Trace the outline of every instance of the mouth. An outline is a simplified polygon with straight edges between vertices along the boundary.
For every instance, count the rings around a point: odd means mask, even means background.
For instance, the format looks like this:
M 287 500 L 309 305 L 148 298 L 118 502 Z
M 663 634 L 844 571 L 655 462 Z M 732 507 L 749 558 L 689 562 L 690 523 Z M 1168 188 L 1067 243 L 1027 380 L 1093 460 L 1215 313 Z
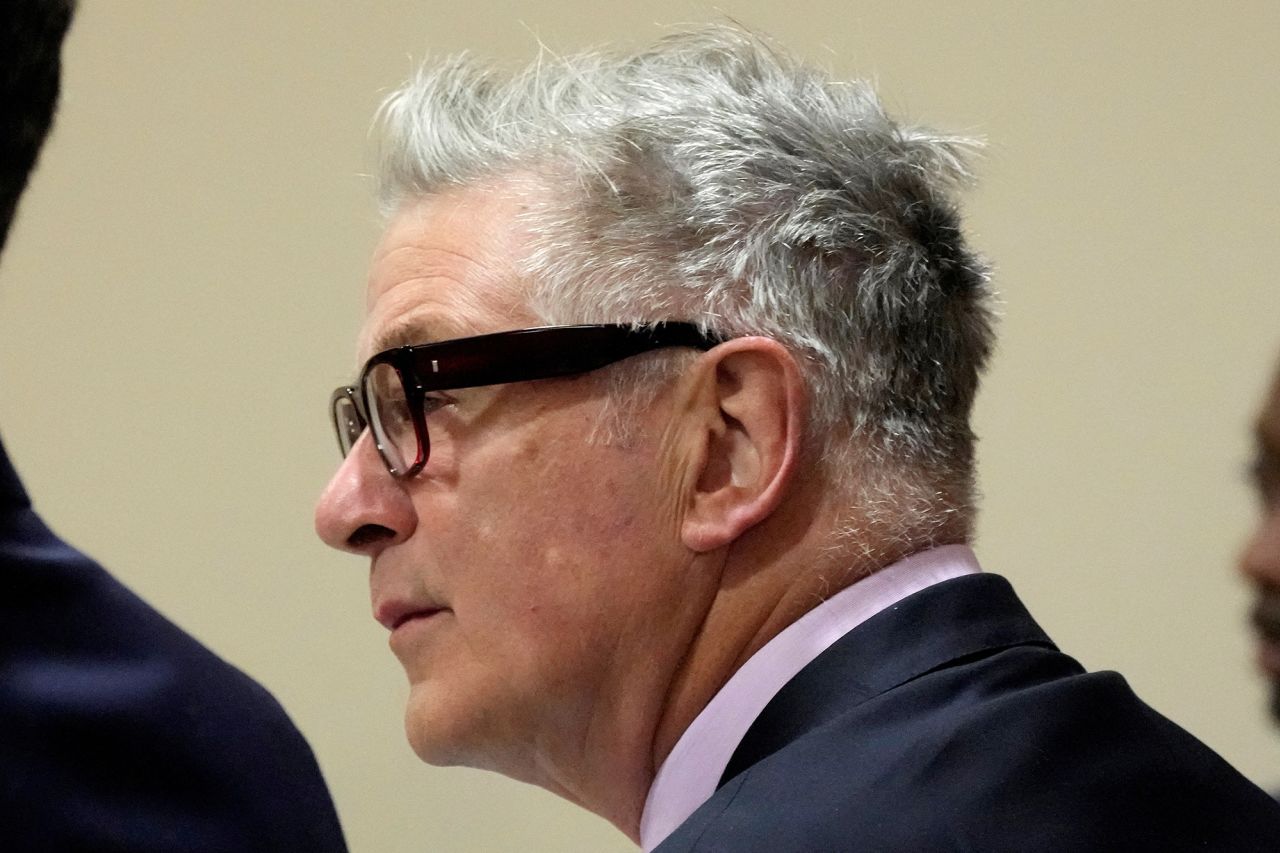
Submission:
M 374 616 L 376 621 L 389 631 L 394 633 L 401 628 L 413 622 L 426 620 L 442 612 L 446 609 L 433 603 L 413 602 L 402 600 L 388 600 L 375 605 Z
M 441 608 L 423 608 L 407 611 L 398 615 L 391 623 L 388 645 L 393 653 L 409 671 L 417 671 L 421 654 L 426 648 L 433 647 L 438 638 L 437 629 L 441 619 L 449 610 Z
M 393 620 L 390 627 L 391 632 L 394 633 L 403 626 L 412 622 L 416 621 L 428 619 L 444 611 L 442 608 L 429 608 L 420 610 L 408 612 L 400 615 Z

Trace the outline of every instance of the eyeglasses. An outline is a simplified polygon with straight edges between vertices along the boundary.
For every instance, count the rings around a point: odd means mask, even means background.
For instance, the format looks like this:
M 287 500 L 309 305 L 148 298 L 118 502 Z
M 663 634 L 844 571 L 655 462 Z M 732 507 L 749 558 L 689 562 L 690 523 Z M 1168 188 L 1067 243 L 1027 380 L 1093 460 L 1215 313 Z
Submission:
M 331 398 L 331 412 L 341 452 L 344 459 L 367 426 L 390 473 L 397 478 L 411 478 L 423 469 L 431 449 L 426 422 L 430 392 L 585 374 L 647 351 L 672 347 L 690 347 L 706 351 L 722 341 L 689 323 L 669 322 L 640 327 L 621 325 L 574 325 L 531 328 L 390 349 L 374 355 L 366 363 L 356 384 L 337 388 Z

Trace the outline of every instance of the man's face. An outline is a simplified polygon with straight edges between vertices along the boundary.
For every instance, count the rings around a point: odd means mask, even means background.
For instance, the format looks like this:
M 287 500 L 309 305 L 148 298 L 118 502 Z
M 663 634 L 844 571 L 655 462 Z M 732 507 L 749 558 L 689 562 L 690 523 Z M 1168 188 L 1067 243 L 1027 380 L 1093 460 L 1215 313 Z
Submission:
M 482 766 L 556 789 L 555 769 L 578 754 L 613 749 L 644 724 L 689 641 L 695 612 L 712 587 L 689 580 L 692 553 L 681 544 L 679 493 L 689 477 L 680 460 L 669 391 L 640 417 L 633 438 L 625 447 L 590 440 L 604 403 L 600 384 L 588 376 L 451 391 L 433 403 L 427 417 L 432 449 L 424 471 L 409 480 L 393 480 L 365 431 L 327 487 L 317 507 L 316 529 L 327 544 L 371 557 L 370 585 L 374 616 L 391 630 L 390 645 L 411 683 L 405 726 L 418 756 L 431 763 Z M 405 207 L 391 223 L 373 259 L 359 358 L 391 346 L 455 338 L 537 325 L 520 296 L 514 261 L 523 246 L 517 195 L 468 189 L 445 193 Z
M 1260 638 L 1258 657 L 1259 665 L 1273 682 L 1272 715 L 1280 722 L 1280 372 L 1273 382 L 1271 392 L 1257 422 L 1257 457 L 1254 469 L 1256 485 L 1262 504 L 1262 516 L 1240 559 L 1241 569 L 1257 588 L 1258 597 L 1252 618 Z

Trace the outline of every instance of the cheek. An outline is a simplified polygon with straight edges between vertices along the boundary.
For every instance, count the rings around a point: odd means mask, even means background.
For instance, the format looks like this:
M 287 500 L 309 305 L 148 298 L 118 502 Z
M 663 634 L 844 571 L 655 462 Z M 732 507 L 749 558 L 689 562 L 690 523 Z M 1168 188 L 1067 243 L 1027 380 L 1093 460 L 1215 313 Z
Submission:
M 681 560 L 668 490 L 663 489 L 653 461 L 657 453 L 638 444 L 623 448 L 589 442 L 594 422 L 590 416 L 539 414 L 484 440 L 469 444 L 464 453 L 442 455 L 441 478 L 430 499 L 419 506 L 419 531 L 438 571 L 442 591 L 455 611 L 460 629 L 474 655 L 520 668 L 552 656 L 581 661 L 629 620 L 659 597 L 664 568 Z
M 603 656 L 626 624 L 647 612 L 664 565 L 677 555 L 666 552 L 669 537 L 656 520 L 661 517 L 628 478 L 604 474 L 600 465 L 589 478 L 582 471 L 542 469 L 545 476 L 527 485 L 536 498 L 523 499 L 508 491 L 507 498 L 496 498 L 468 538 L 470 577 L 455 577 L 459 618 L 475 629 L 475 641 L 491 640 L 504 646 L 504 657 L 557 681 L 576 668 L 593 670 L 592 658 Z
M 559 551 L 565 561 L 573 562 L 569 554 L 603 552 L 639 537 L 656 538 L 670 536 L 669 525 L 661 521 L 671 514 L 661 511 L 667 496 L 655 474 L 654 452 L 644 446 L 619 447 L 592 443 L 589 438 L 595 423 L 581 417 L 554 429 L 551 439 L 531 436 L 518 444 L 504 469 L 509 472 L 509 487 L 504 489 L 510 510 L 507 517 L 492 520 L 531 548 L 545 552 L 553 559 Z

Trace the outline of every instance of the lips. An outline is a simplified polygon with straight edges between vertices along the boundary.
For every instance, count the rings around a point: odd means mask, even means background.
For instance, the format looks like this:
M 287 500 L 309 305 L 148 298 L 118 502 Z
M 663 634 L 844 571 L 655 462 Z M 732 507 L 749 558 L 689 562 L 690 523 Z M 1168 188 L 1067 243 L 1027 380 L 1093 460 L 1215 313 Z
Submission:
M 438 609 L 419 611 L 407 614 L 396 621 L 392 629 L 393 632 L 403 625 L 414 620 L 428 618 L 442 611 Z
M 442 612 L 444 608 L 418 603 L 399 601 L 387 601 L 376 606 L 374 616 L 377 621 L 390 631 L 394 632 L 403 625 L 416 619 L 424 619 Z

